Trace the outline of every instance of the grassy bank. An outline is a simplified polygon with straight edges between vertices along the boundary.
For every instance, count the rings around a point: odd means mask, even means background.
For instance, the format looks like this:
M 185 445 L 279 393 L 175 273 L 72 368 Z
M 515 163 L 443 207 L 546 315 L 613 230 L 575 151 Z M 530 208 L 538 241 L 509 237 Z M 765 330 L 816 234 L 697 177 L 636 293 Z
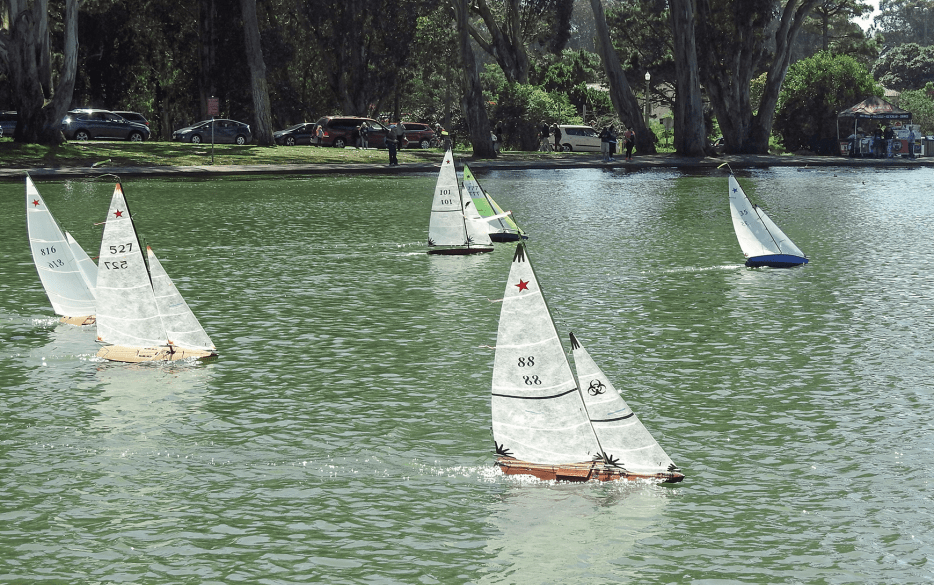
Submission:
M 42 168 L 87 167 L 102 161 L 109 161 L 108 166 L 134 167 L 183 166 L 211 165 L 212 145 L 154 141 L 141 143 L 121 142 L 70 142 L 56 147 L 15 143 L 10 139 L 0 139 L 0 166 L 11 168 Z M 214 165 L 295 164 L 307 164 L 388 163 L 388 152 L 384 150 L 346 148 L 342 150 L 328 147 L 296 146 L 261 147 L 255 146 L 215 145 L 213 149 Z M 593 156 L 581 153 L 506 152 L 501 154 L 501 159 L 533 160 L 560 157 Z M 400 162 L 438 161 L 442 154 L 439 150 L 405 149 L 398 154 Z M 457 153 L 469 159 L 472 153 L 467 150 Z

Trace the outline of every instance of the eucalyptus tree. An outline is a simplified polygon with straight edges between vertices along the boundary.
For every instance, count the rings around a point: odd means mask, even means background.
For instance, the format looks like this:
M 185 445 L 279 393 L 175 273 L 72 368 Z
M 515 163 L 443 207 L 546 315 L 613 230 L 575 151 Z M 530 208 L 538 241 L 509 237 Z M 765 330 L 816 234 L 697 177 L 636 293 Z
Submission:
M 639 104 L 626 77 L 618 56 L 611 40 L 604 9 L 601 0 L 590 0 L 595 22 L 597 51 L 601 58 L 607 78 L 611 100 L 621 120 L 635 130 L 635 144 L 637 151 L 641 154 L 654 154 L 656 150 L 655 143 L 657 138 L 646 125 L 641 113 Z
M 258 145 L 275 147 L 271 117 L 269 94 L 266 76 L 266 66 L 263 57 L 257 13 L 256 0 L 240 0 L 245 40 L 246 58 L 249 65 L 254 109 L 254 128 L 253 135 Z
M 486 103 L 483 97 L 478 67 L 470 42 L 467 23 L 468 15 L 467 0 L 451 0 L 454 11 L 462 72 L 461 79 L 462 110 L 466 119 L 474 156 L 480 158 L 495 158 L 496 154 L 491 137 L 491 127 L 486 110 Z
M 529 49 L 558 53 L 564 48 L 570 37 L 570 22 L 575 0 L 470 0 L 470 11 L 481 19 L 482 27 L 471 22 L 467 23 L 470 35 L 480 48 L 496 60 L 509 82 L 528 83 L 530 64 Z
M 5 0 L 0 9 L 0 68 L 9 81 L 12 105 L 19 113 L 14 139 L 19 142 L 57 144 L 65 142 L 61 129 L 61 121 L 71 101 L 77 67 L 78 27 L 78 0 L 65 0 L 61 64 L 56 72 L 52 65 L 52 37 L 50 28 L 48 0 Z
M 706 141 L 706 131 L 695 34 L 695 3 L 691 0 L 669 0 L 671 25 L 674 40 L 673 47 L 676 76 L 673 114 L 674 122 L 674 145 L 677 153 L 686 156 L 704 156 Z
M 695 29 L 697 46 L 704 48 L 697 51 L 701 82 L 707 93 L 723 134 L 727 152 L 767 154 L 773 118 L 782 84 L 791 59 L 791 52 L 795 38 L 808 14 L 820 0 L 696 0 L 697 7 Z M 762 71 L 766 73 L 761 99 L 755 104 L 750 97 L 750 81 Z

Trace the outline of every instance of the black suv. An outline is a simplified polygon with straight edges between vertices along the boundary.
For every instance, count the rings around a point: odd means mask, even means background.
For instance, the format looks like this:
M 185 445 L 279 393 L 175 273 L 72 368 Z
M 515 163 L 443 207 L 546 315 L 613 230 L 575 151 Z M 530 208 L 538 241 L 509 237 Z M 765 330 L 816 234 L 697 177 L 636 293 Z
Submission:
M 353 136 L 356 128 L 365 122 L 371 127 L 368 136 L 368 146 L 372 148 L 386 148 L 385 139 L 389 132 L 388 128 L 373 119 L 369 118 L 341 116 L 328 116 L 320 119 L 316 123 L 323 128 L 323 137 L 312 137 L 311 142 L 319 146 L 333 146 L 337 148 L 343 148 L 347 146 L 356 146 Z
M 77 109 L 69 112 L 62 121 L 62 130 L 66 139 L 84 141 L 90 139 L 119 139 L 133 141 L 144 141 L 150 137 L 150 130 L 146 125 L 129 121 L 111 111 L 94 109 Z

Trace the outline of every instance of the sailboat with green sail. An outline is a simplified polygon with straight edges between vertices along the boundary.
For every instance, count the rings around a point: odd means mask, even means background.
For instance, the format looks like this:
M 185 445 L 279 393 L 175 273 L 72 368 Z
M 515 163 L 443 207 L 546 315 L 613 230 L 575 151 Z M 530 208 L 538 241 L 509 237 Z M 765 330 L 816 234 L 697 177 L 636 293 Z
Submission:
M 511 212 L 504 211 L 481 185 L 465 164 L 463 175 L 464 190 L 469 194 L 479 215 L 486 220 L 491 241 L 496 242 L 506 242 L 517 241 L 521 239 L 528 239 L 528 235 L 521 229 L 511 217 Z

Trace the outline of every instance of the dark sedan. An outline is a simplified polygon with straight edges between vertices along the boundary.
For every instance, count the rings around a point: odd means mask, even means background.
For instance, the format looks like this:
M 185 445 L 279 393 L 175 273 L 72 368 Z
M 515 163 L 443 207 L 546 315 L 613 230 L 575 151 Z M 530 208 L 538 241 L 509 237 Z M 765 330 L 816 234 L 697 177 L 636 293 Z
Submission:
M 234 120 L 224 119 L 217 119 L 213 120 L 206 120 L 190 126 L 174 131 L 172 137 L 174 141 L 196 143 L 225 143 L 243 145 L 252 141 L 252 135 L 249 125 Z
M 316 123 L 300 123 L 284 130 L 276 131 L 274 135 L 275 142 L 280 145 L 286 145 L 291 146 L 299 144 L 306 144 L 311 145 Z
M 93 109 L 77 109 L 69 112 L 62 121 L 62 129 L 65 139 L 83 141 L 90 139 L 117 139 L 133 141 L 144 141 L 150 137 L 150 129 L 145 125 L 128 121 L 122 117 L 110 111 Z

